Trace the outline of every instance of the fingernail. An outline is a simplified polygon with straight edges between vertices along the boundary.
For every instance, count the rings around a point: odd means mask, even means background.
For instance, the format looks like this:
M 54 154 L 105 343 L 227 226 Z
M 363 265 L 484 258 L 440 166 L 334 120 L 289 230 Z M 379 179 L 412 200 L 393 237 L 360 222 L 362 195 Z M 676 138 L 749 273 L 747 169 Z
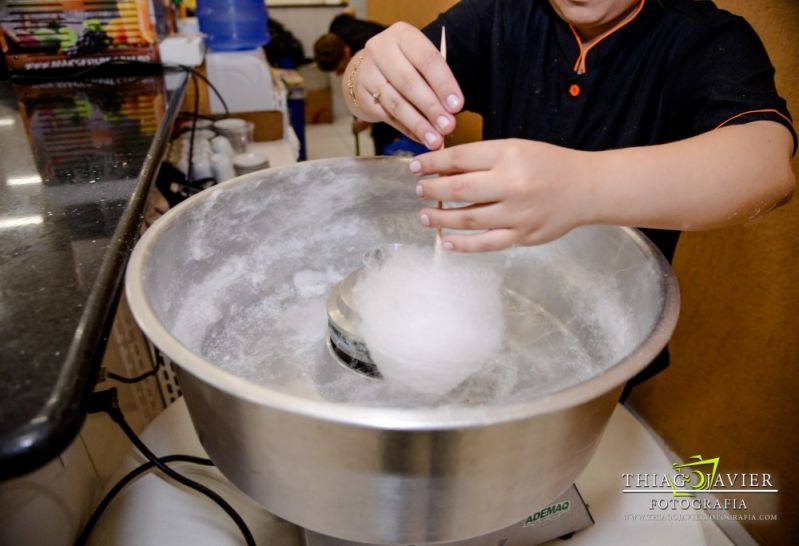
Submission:
M 423 197 L 424 193 L 423 187 L 421 184 L 417 184 L 415 191 L 417 196 L 422 197 Z
M 433 146 L 436 142 L 437 138 L 435 133 L 431 132 L 429 132 L 425 134 L 425 139 L 429 146 Z
M 422 214 L 420 217 L 420 219 L 421 223 L 425 226 L 430 226 L 430 220 L 427 214 Z
M 452 94 L 446 98 L 447 103 L 451 109 L 455 109 L 459 106 L 460 102 L 459 98 L 456 95 Z
M 449 241 L 445 241 L 444 243 L 443 241 L 443 248 L 446 250 L 452 250 L 454 249 L 454 245 L 450 242 Z
M 415 173 L 420 172 L 421 168 L 421 162 L 417 160 L 412 160 L 409 166 L 410 170 L 410 171 Z
M 443 130 L 447 128 L 450 124 L 450 121 L 446 116 L 442 115 L 437 118 L 437 124 L 439 128 Z

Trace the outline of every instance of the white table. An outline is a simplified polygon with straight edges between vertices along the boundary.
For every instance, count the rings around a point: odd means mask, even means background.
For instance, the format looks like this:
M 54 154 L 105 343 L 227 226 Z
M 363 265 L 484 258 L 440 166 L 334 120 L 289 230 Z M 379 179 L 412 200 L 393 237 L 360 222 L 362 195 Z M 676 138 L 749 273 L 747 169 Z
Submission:
M 297 163 L 297 152 L 291 142 L 285 139 L 256 142 L 248 143 L 247 150 L 251 152 L 259 152 L 265 154 L 269 159 L 271 168 L 280 167 Z

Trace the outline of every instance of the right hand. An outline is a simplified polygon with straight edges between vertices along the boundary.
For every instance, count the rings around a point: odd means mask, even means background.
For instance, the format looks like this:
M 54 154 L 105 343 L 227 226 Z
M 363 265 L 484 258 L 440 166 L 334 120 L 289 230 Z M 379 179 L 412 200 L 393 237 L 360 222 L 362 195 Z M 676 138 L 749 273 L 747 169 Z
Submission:
M 368 122 L 385 122 L 432 150 L 440 148 L 443 144 L 443 136 L 453 132 L 455 125 L 454 114 L 461 110 L 464 102 L 463 94 L 449 67 L 436 46 L 418 29 L 406 23 L 396 23 L 368 41 L 364 49 L 358 52 L 351 60 L 342 79 L 342 90 L 347 106 L 354 115 Z

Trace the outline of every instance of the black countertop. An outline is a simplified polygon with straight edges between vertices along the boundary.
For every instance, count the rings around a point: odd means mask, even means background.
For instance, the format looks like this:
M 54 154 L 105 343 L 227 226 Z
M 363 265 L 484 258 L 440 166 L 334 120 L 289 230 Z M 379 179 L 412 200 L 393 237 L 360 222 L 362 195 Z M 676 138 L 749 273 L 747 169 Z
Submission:
M 167 91 L 163 75 L 32 84 L 0 83 L 0 480 L 34 470 L 59 454 L 77 435 L 85 417 L 88 397 L 94 387 L 122 284 L 123 270 L 137 234 L 145 199 L 159 166 L 186 87 L 183 75 L 176 91 Z

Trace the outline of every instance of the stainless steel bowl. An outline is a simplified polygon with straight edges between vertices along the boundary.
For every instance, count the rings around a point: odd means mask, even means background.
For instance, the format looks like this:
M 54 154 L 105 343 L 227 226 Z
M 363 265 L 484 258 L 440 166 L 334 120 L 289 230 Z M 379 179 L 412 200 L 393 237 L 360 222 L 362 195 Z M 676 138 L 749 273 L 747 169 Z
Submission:
M 612 227 L 583 227 L 548 245 L 509 250 L 496 256 L 505 263 L 507 296 L 525 301 L 574 338 L 591 366 L 572 370 L 570 357 L 545 351 L 535 359 L 517 350 L 501 366 L 518 368 L 518 379 L 504 382 L 476 376 L 446 401 L 415 397 L 340 366 L 327 348 L 325 300 L 330 289 L 360 265 L 364 251 L 381 243 L 432 244 L 432 234 L 417 223 L 418 203 L 406 161 L 382 158 L 317 161 L 246 175 L 199 194 L 169 212 L 147 231 L 132 254 L 125 287 L 134 316 L 150 340 L 176 363 L 185 398 L 201 442 L 221 471 L 237 486 L 276 515 L 320 533 L 366 543 L 415 544 L 456 541 L 508 526 L 558 496 L 575 480 L 592 455 L 625 382 L 648 364 L 666 343 L 677 321 L 679 302 L 677 283 L 667 262 L 637 230 Z M 527 343 L 538 335 L 535 324 L 524 316 L 509 324 L 508 343 Z M 558 360 L 554 370 L 543 354 Z

